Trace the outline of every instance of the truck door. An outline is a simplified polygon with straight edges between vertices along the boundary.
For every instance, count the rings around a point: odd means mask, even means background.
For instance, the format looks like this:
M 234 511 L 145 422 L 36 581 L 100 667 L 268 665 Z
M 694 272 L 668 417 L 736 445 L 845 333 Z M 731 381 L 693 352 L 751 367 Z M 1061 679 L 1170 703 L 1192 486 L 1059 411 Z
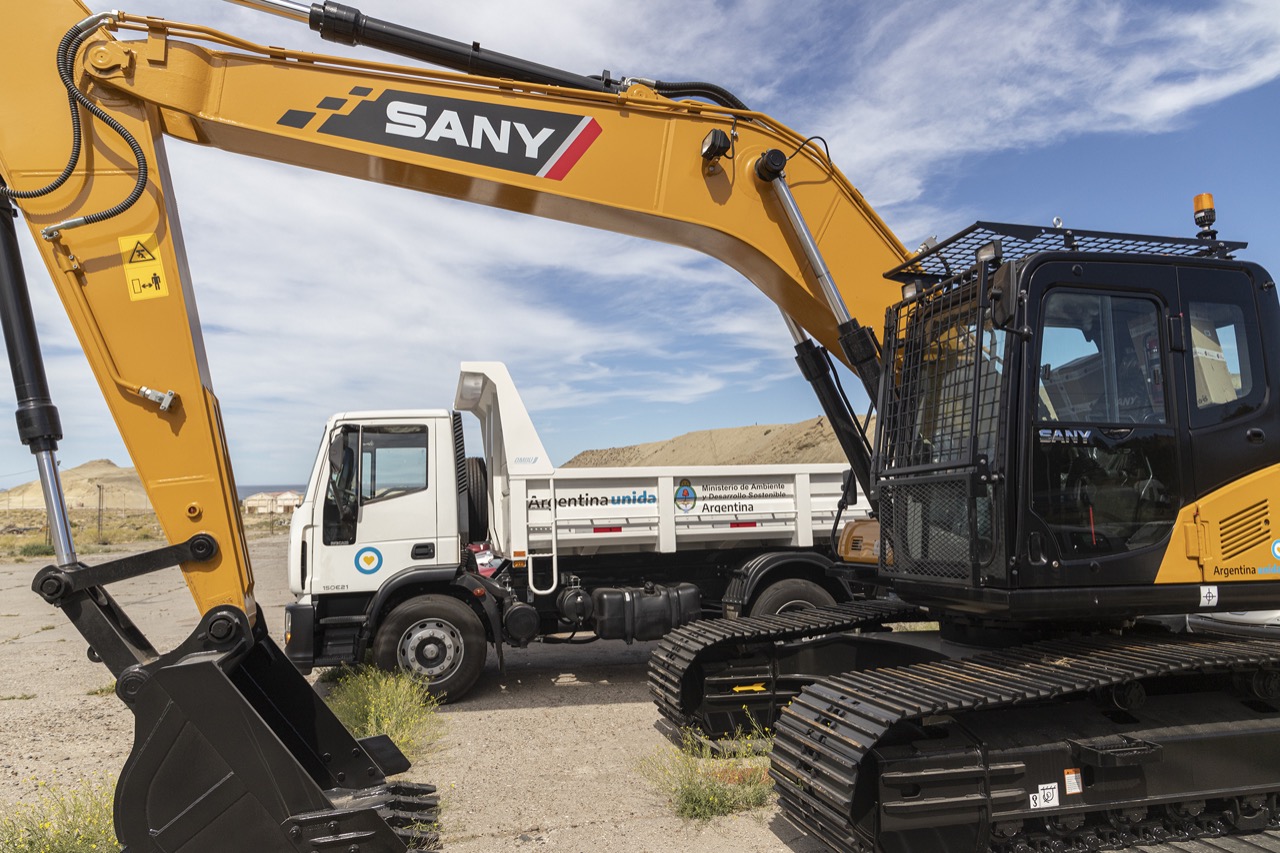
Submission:
M 1177 292 L 1173 268 L 1161 265 L 1047 263 L 1035 272 L 1029 295 L 1038 313 L 1036 333 L 1027 343 L 1030 429 L 1026 432 L 1030 505 L 1024 508 L 1028 562 L 1033 586 L 1083 586 L 1151 583 L 1183 500 L 1185 438 L 1177 426 L 1181 414 L 1171 389 L 1179 384 L 1169 373 L 1182 371 L 1170 348 L 1170 319 L 1176 314 Z
M 344 424 L 335 428 L 329 438 L 329 459 L 323 507 L 321 546 L 317 549 L 313 590 L 320 593 L 369 591 L 377 588 L 390 576 L 410 566 L 433 566 L 441 561 L 436 503 L 438 490 L 434 485 L 435 459 L 429 424 Z

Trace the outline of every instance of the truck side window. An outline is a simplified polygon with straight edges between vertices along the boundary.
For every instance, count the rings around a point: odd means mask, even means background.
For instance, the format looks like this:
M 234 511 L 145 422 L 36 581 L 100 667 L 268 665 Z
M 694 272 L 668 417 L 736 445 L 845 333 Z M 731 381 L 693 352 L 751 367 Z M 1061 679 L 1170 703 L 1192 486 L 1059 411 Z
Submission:
M 427 427 L 423 425 L 395 425 L 391 426 L 367 426 L 362 430 L 361 503 L 370 503 L 425 490 L 428 484 L 427 457 Z
M 1259 402 L 1255 390 L 1261 390 L 1261 384 L 1256 380 L 1258 355 L 1256 342 L 1245 324 L 1246 307 L 1238 302 L 1189 301 L 1190 349 L 1195 397 L 1191 412 L 1191 427 L 1211 426 L 1255 411 Z
M 331 436 L 329 454 L 329 477 L 326 486 L 322 532 L 324 545 L 348 544 L 354 541 L 357 516 L 356 495 L 354 482 L 357 475 L 355 449 L 359 440 L 359 429 L 354 427 L 343 427 Z

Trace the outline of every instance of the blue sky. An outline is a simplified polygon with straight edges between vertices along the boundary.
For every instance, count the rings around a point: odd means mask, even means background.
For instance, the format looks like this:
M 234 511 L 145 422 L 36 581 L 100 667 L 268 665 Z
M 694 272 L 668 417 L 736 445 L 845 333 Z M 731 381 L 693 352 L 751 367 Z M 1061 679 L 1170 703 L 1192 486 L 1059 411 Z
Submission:
M 656 0 L 637 8 L 588 2 L 362 0 L 364 13 L 569 70 L 715 82 L 800 132 L 825 136 L 835 161 L 908 246 L 958 230 L 978 219 L 1047 224 L 1056 216 L 1076 228 L 1192 235 L 1191 197 L 1214 192 L 1222 237 L 1252 243 L 1244 256 L 1280 272 L 1280 242 L 1274 235 L 1280 191 L 1280 7 L 1271 0 L 1190 3 L 1069 0 L 1048 4 L 961 0 L 885 3 Z M 299 484 L 307 477 L 325 418 L 337 409 L 450 406 L 460 360 L 506 361 L 555 463 L 581 450 L 658 440 L 691 430 L 800 420 L 820 413 L 791 359 L 790 339 L 772 302 L 720 262 L 676 248 L 172 143 L 168 147 L 212 373 L 240 484 Z M 31 251 L 27 266 L 52 386 L 66 432 L 59 454 L 65 468 L 99 457 L 130 464 L 42 268 Z M 250 40 L 320 52 L 341 52 L 294 22 L 214 0 L 136 0 L 126 10 L 215 26 Z M 0 432 L 0 489 L 34 479 L 34 466 L 9 419 Z M 0 382 L 0 410 L 13 411 L 12 388 Z

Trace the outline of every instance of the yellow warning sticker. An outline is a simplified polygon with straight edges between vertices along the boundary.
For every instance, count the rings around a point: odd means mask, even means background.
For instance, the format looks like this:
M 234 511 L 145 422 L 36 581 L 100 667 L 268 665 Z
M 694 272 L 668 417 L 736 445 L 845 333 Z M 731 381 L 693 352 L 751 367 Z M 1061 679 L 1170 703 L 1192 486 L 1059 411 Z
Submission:
M 169 291 L 162 264 L 160 260 L 158 239 L 155 234 L 143 234 L 119 238 L 118 243 L 128 286 L 130 299 L 135 301 L 168 296 Z

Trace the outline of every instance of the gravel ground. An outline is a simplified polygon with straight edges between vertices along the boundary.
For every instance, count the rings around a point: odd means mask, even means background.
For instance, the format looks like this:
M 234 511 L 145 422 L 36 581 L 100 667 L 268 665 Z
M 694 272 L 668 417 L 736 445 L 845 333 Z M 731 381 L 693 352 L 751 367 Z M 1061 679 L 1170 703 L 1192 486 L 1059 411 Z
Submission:
M 436 784 L 442 792 L 444 842 L 447 853 L 510 851 L 582 853 L 753 853 L 758 850 L 815 853 L 826 847 L 796 831 L 773 807 L 702 823 L 677 819 L 637 769 L 641 761 L 668 743 L 654 726 L 658 715 L 648 696 L 644 669 L 653 644 L 601 642 L 581 647 L 538 646 L 507 652 L 505 677 L 500 675 L 492 652 L 480 683 L 462 703 L 442 709 L 448 725 L 442 743 L 416 761 L 407 778 Z M 112 681 L 107 669 L 86 659 L 84 643 L 65 618 L 30 591 L 31 579 L 42 562 L 0 563 L 0 803 L 11 804 L 31 795 L 36 780 L 68 782 L 95 772 L 118 772 L 132 742 L 132 716 L 114 695 L 90 695 Z M 177 570 L 112 586 L 112 593 L 158 649 L 166 650 L 182 640 L 199 617 Z M 282 631 L 284 605 L 290 600 L 285 573 L 286 536 L 251 542 L 259 600 L 276 635 Z

